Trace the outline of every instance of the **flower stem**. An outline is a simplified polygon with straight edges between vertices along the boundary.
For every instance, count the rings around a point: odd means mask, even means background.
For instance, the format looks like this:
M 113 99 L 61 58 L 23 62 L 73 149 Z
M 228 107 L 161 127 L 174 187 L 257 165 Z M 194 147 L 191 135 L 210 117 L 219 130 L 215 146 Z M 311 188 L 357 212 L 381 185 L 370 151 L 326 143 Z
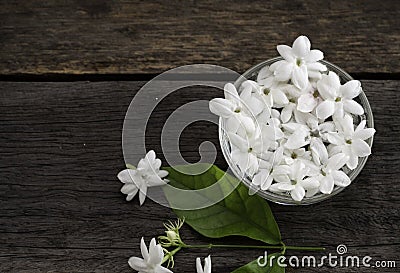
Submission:
M 215 248 L 242 248 L 263 249 L 271 249 L 284 250 L 282 249 L 291 250 L 295 250 L 314 251 L 325 251 L 325 247 L 319 247 L 289 246 L 285 246 L 281 245 L 277 246 L 271 246 L 263 245 L 265 246 L 259 245 L 235 245 L 215 244 L 210 244 L 206 245 L 185 245 L 181 247 L 186 248 L 210 248 L 208 249 Z

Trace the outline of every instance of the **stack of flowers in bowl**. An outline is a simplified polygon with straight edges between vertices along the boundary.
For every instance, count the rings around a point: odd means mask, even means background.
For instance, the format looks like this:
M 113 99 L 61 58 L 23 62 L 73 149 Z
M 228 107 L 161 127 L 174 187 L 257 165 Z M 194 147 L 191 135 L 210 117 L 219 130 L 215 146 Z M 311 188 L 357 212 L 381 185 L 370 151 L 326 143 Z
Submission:
M 225 85 L 224 92 L 225 98 L 216 98 L 210 101 L 210 110 L 220 117 L 220 138 L 224 154 L 233 172 L 248 185 L 252 193 L 257 192 L 263 197 L 276 202 L 290 204 L 307 204 L 321 201 L 339 192 L 350 184 L 359 173 L 371 152 L 372 139 L 374 134 L 372 113 L 367 99 L 358 80 L 354 80 L 345 72 L 336 66 L 323 60 L 323 54 L 320 50 L 312 49 L 309 39 L 301 35 L 293 43 L 292 47 L 285 45 L 276 46 L 280 56 L 262 63 L 252 68 L 233 84 L 229 83 Z

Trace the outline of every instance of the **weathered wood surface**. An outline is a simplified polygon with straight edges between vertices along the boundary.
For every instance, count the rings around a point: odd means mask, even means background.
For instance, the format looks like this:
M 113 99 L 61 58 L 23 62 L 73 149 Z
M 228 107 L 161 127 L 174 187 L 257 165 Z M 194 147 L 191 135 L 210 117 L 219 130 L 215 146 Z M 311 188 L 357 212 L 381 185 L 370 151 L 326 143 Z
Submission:
M 400 22 L 400 7 L 398 1 L 388 0 L 349 1 L 345 0 L 329 1 L 312 0 L 256 1 L 249 3 L 242 1 L 123 1 L 119 0 L 53 1 L 28 0 L 24 1 L 0 1 L 0 75 L 59 73 L 68 74 L 158 73 L 183 64 L 210 63 L 224 66 L 242 72 L 257 63 L 277 55 L 275 45 L 283 43 L 290 43 L 300 34 L 309 35 L 315 48 L 323 48 L 327 60 L 332 62 L 353 73 L 400 73 Z
M 115 175 L 124 167 L 121 145 L 121 131 L 125 112 L 134 95 L 144 82 L 64 82 L 57 83 L 1 82 L 0 94 L 0 272 L 131 272 L 127 264 L 128 258 L 133 255 L 140 255 L 139 242 L 143 235 L 147 240 L 163 233 L 163 221 L 175 217 L 170 209 L 162 207 L 149 200 L 140 208 L 137 198 L 132 202 L 126 202 L 119 190 L 121 186 Z M 271 205 L 286 244 L 295 245 L 322 245 L 327 247 L 329 252 L 335 253 L 336 246 L 342 243 L 347 245 L 350 253 L 357 255 L 370 255 L 376 260 L 380 259 L 400 261 L 400 168 L 400 98 L 399 93 L 400 81 L 382 81 L 364 80 L 363 85 L 372 107 L 377 131 L 371 156 L 362 172 L 354 183 L 336 197 L 322 203 L 305 207 Z M 194 262 L 197 256 L 204 257 L 210 252 L 213 257 L 213 272 L 225 273 L 261 255 L 261 251 L 249 250 L 219 250 L 182 251 L 176 258 L 175 272 L 195 272 Z M 155 112 L 147 133 L 148 147 L 160 151 L 159 131 L 164 122 L 163 118 L 185 102 L 221 96 L 222 91 L 210 88 L 198 87 L 183 89 L 163 100 Z M 198 160 L 198 144 L 209 139 L 218 146 L 218 134 L 216 125 L 211 125 L 204 131 L 205 123 L 200 122 L 186 129 L 182 136 L 181 151 L 185 158 L 192 162 Z M 288 269 L 287 272 L 377 272 L 373 269 L 341 268 L 325 268 L 321 269 Z M 211 242 L 186 226 L 182 230 L 184 240 L 190 243 L 207 243 Z M 219 151 L 216 164 L 225 168 L 225 161 Z M 230 238 L 221 241 L 232 243 L 245 243 L 237 238 Z M 387 269 L 379 272 L 397 272 L 396 269 Z M 82 62 L 91 61 L 82 57 Z

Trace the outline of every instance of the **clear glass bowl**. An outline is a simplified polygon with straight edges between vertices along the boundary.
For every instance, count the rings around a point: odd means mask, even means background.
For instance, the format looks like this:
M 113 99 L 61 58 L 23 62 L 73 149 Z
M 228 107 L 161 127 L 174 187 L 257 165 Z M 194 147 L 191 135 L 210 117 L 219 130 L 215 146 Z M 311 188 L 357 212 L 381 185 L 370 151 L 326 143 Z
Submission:
M 319 193 L 311 197 L 306 197 L 300 202 L 293 200 L 289 194 L 283 193 L 275 193 L 268 191 L 256 190 L 254 186 L 251 182 L 252 178 L 242 171 L 233 161 L 230 155 L 231 147 L 225 127 L 225 122 L 221 117 L 219 120 L 219 136 L 221 148 L 225 158 L 231 170 L 237 178 L 238 178 L 248 187 L 253 189 L 259 195 L 265 199 L 279 204 L 290 205 L 307 205 L 317 203 L 330 198 L 336 195 L 346 188 L 335 186 L 335 187 L 331 194 L 325 194 Z M 366 120 L 367 127 L 372 128 L 374 127 L 373 117 L 371 108 L 365 93 L 362 91 L 356 99 L 363 107 L 365 113 L 360 116 L 353 116 L 355 125 L 357 124 L 362 120 Z M 238 90 L 242 82 L 246 80 L 256 80 L 258 73 L 263 67 L 283 59 L 282 57 L 277 57 L 258 64 L 248 70 L 240 77 L 234 83 Z M 339 75 L 342 84 L 353 79 L 350 75 L 340 68 L 326 61 L 322 60 L 321 63 L 327 66 L 329 71 L 333 71 Z M 359 165 L 353 170 L 344 167 L 344 172 L 346 172 L 351 180 L 353 182 L 365 165 L 368 157 L 359 158 Z M 373 137 L 365 141 L 372 147 Z

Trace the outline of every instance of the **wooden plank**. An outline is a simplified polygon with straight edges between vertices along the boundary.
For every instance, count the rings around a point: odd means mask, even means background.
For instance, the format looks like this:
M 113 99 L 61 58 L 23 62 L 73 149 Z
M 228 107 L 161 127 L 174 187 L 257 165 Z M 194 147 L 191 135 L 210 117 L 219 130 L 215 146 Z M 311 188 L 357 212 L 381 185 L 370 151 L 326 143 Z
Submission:
M 127 261 L 130 256 L 139 255 L 139 242 L 142 235 L 148 240 L 163 233 L 162 222 L 175 217 L 170 210 L 149 200 L 140 208 L 137 198 L 132 202 L 125 202 L 116 175 L 124 166 L 121 148 L 121 129 L 126 110 L 134 95 L 145 82 L 104 82 L 34 83 L 2 82 L 0 91 L 0 272 L 129 272 Z M 286 244 L 295 245 L 322 245 L 328 247 L 329 252 L 334 253 L 337 245 L 342 243 L 347 245 L 352 255 L 371 255 L 374 259 L 399 260 L 400 246 L 399 231 L 400 165 L 400 99 L 398 92 L 400 81 L 362 81 L 374 113 L 377 132 L 373 149 L 373 155 L 356 181 L 339 195 L 326 202 L 306 207 L 271 205 Z M 220 96 L 222 91 L 204 87 L 184 88 L 169 96 L 156 108 L 147 132 L 148 148 L 154 148 L 160 154 L 161 149 L 159 132 L 167 115 L 186 102 Z M 175 272 L 195 272 L 194 264 L 196 256 L 204 257 L 210 253 L 213 257 L 213 272 L 228 272 L 263 253 L 255 250 L 213 250 L 182 251 L 176 258 Z M 218 145 L 217 126 L 199 122 L 184 131 L 180 147 L 183 156 L 192 163 L 200 158 L 197 152 L 200 143 L 206 139 Z M 182 231 L 184 240 L 192 245 L 212 242 L 185 226 Z M 231 237 L 218 241 L 228 243 L 253 243 L 248 240 Z M 321 269 L 289 269 L 288 272 L 321 272 Z M 219 152 L 215 163 L 223 168 L 227 165 Z M 344 272 L 342 268 L 329 268 L 329 272 Z M 346 268 L 345 272 L 359 272 L 358 268 Z
M 323 49 L 327 60 L 335 63 L 351 73 L 400 73 L 399 53 L 400 37 L 400 9 L 397 1 L 385 0 L 346 1 L 342 0 L 321 2 L 317 0 L 254 1 L 250 4 L 243 1 L 190 1 L 183 3 L 179 1 L 124 1 L 120 0 L 60 1 L 48 1 L 29 0 L 25 1 L 1 1 L 0 6 L 0 74 L 24 74 L 67 73 L 72 74 L 91 73 L 158 73 L 180 65 L 198 63 L 210 63 L 224 66 L 242 72 L 261 61 L 277 56 L 275 45 L 290 43 L 300 34 L 309 35 L 315 48 Z

